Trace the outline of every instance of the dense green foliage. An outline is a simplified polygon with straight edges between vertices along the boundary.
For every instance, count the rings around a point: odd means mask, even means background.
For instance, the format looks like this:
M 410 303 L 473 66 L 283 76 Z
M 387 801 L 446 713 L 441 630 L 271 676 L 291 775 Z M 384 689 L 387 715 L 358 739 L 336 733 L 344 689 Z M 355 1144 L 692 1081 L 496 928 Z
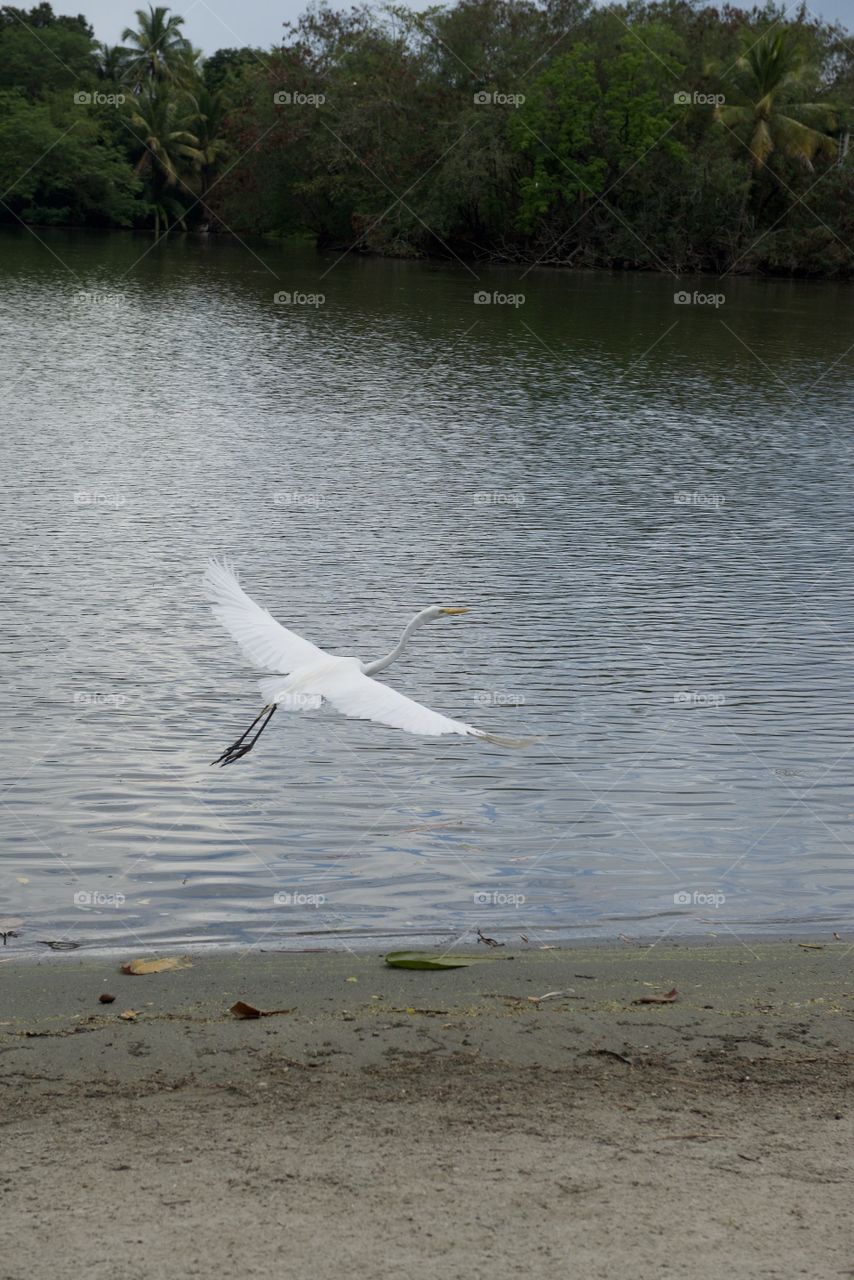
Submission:
M 396 8 L 310 9 L 273 50 L 224 48 L 205 60 L 183 36 L 183 20 L 162 6 L 139 11 L 118 49 L 99 45 L 84 17 L 58 17 L 45 2 L 30 10 L 0 7 L 0 219 L 30 223 L 151 227 L 156 235 L 200 227 L 243 234 L 311 234 L 321 245 L 408 256 L 428 254 L 565 265 L 850 274 L 854 261 L 854 160 L 848 154 L 848 124 L 854 97 L 854 53 L 844 30 L 776 7 L 714 9 L 690 0 L 633 1 L 594 8 L 590 0 L 460 0 L 419 14 Z

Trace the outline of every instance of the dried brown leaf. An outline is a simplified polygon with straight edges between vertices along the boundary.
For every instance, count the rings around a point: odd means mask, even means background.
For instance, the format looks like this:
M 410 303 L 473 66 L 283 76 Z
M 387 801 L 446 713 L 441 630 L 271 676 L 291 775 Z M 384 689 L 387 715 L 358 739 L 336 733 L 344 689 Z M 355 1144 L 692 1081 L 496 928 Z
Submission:
M 652 1004 L 666 1004 L 674 1002 L 678 999 L 678 990 L 674 987 L 669 991 L 661 995 L 650 995 L 637 998 L 632 1003 L 637 1005 Z
M 261 1010 L 243 1001 L 238 1001 L 230 1008 L 230 1012 L 237 1017 L 246 1019 L 259 1018 L 262 1016 Z
M 182 969 L 193 966 L 188 956 L 175 956 L 134 960 L 121 965 L 121 972 L 130 975 L 142 975 Z
M 236 1017 L 242 1019 L 250 1019 L 287 1014 L 295 1011 L 293 1007 L 289 1008 L 269 1010 L 262 1010 L 243 1001 L 238 1001 L 228 1010 Z

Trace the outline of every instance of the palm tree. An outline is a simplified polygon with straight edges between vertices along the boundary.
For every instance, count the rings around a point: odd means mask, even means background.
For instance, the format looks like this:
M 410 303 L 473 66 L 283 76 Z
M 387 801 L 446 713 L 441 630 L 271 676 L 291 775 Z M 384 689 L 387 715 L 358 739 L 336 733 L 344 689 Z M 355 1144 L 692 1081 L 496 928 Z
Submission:
M 223 94 L 219 91 L 213 91 L 201 82 L 192 99 L 195 115 L 193 126 L 201 158 L 199 168 L 199 186 L 203 205 L 209 218 L 214 217 L 204 202 L 222 158 L 227 149 L 223 133 L 226 110 Z
M 148 12 L 142 9 L 135 11 L 139 29 L 129 27 L 124 30 L 122 38 L 129 46 L 126 51 L 130 62 L 127 75 L 138 88 L 146 83 L 151 84 L 174 79 L 177 69 L 183 66 L 189 42 L 179 31 L 185 20 L 179 15 L 169 16 L 169 7 L 150 5 Z
M 797 101 L 807 75 L 800 49 L 791 34 L 782 31 L 762 37 L 738 62 L 731 83 L 736 101 L 716 107 L 716 118 L 738 134 L 747 144 L 751 157 L 751 169 L 754 173 L 763 167 L 773 154 L 799 162 L 811 171 L 813 159 L 818 152 L 831 156 L 836 153 L 837 143 L 831 133 L 838 128 L 837 112 L 830 104 Z
M 100 79 L 113 83 L 118 83 L 123 80 L 127 68 L 128 56 L 128 51 L 120 45 L 112 46 L 105 43 L 99 42 L 95 50 L 98 67 L 98 74 Z
M 204 56 L 201 50 L 194 48 L 190 41 L 186 41 L 183 48 L 177 51 L 171 69 L 172 82 L 182 87 L 190 92 L 194 92 L 201 81 Z
M 141 96 L 133 101 L 130 120 L 143 149 L 135 170 L 136 174 L 147 177 L 149 201 L 154 215 L 156 237 L 160 236 L 161 223 L 165 225 L 166 233 L 176 224 L 186 230 L 186 206 L 179 197 L 179 187 L 191 194 L 191 188 L 184 175 L 191 178 L 202 163 L 203 155 L 198 146 L 198 137 L 187 127 L 191 120 L 185 100 L 179 97 L 158 95 L 145 90 Z

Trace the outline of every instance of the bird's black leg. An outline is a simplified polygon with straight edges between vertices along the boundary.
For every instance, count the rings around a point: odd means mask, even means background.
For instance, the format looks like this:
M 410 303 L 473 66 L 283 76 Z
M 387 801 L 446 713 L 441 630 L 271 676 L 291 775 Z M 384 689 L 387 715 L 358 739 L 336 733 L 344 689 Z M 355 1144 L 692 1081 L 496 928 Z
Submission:
M 253 749 L 261 735 L 269 723 L 276 710 L 277 704 L 273 703 L 269 708 L 268 713 L 252 739 L 247 743 L 235 751 L 230 751 L 222 762 L 223 766 L 234 762 L 246 754 Z
M 225 765 L 233 762 L 250 751 L 271 719 L 276 709 L 276 703 L 265 706 L 246 731 L 217 758 L 212 764 L 218 764 Z M 241 745 L 258 723 L 265 715 L 266 718 L 258 731 L 249 743 L 241 748 Z
M 263 717 L 269 708 L 264 707 L 257 717 L 253 721 L 245 732 L 215 760 L 211 763 L 214 765 L 221 762 L 242 743 L 256 725 Z

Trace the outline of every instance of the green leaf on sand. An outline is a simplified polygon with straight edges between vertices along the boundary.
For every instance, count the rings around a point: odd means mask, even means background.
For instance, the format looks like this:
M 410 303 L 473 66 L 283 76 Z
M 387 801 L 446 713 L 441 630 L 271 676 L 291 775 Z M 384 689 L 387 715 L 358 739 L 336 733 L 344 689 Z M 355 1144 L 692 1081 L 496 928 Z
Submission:
M 483 956 L 443 955 L 425 952 L 401 951 L 388 953 L 385 957 L 385 963 L 391 967 L 413 969 L 439 970 L 465 967 L 489 958 Z

